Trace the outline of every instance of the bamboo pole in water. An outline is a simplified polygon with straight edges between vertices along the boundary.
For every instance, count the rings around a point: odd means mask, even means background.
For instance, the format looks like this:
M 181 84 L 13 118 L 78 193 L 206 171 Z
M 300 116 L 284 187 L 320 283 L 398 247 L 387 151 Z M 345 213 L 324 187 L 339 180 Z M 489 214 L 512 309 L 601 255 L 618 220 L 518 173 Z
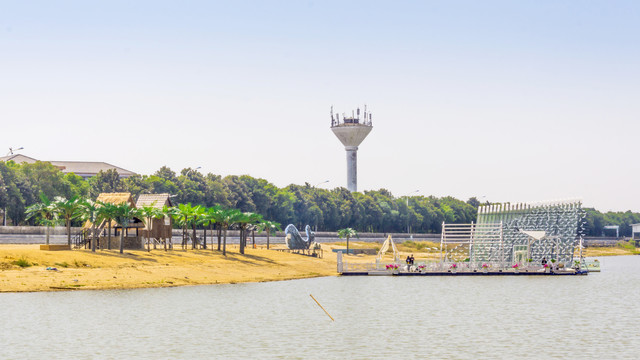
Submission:
M 323 310 L 331 319 L 332 321 L 336 321 L 335 320 L 324 308 L 315 298 L 311 293 L 310 296 Z

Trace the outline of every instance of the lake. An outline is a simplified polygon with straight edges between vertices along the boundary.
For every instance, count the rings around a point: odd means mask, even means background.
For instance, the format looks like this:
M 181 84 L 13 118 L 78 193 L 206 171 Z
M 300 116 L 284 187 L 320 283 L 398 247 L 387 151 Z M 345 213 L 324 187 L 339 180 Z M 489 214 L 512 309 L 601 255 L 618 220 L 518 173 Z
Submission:
M 640 338 L 637 321 L 640 317 L 640 256 L 601 257 L 603 272 L 581 276 L 395 277 L 333 277 L 276 282 L 153 289 L 0 294 L 0 314 L 2 329 L 0 340 L 1 359 L 46 358 L 149 358 L 293 358 L 327 359 L 418 358 L 488 359 L 501 358 L 574 358 L 578 359 L 623 358 L 634 359 L 640 356 Z M 311 298 L 311 293 L 336 320 L 331 320 Z

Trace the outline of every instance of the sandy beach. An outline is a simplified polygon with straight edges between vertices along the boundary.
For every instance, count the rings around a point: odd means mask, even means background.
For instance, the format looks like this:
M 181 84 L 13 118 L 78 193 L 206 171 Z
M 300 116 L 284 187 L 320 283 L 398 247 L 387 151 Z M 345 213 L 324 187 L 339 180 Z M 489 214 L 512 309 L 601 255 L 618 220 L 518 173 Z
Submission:
M 54 291 L 88 289 L 118 289 L 254 282 L 273 281 L 325 276 L 337 276 L 336 254 L 330 249 L 341 244 L 324 244 L 324 258 L 312 257 L 260 248 L 256 249 L 247 248 L 245 255 L 239 254 L 237 246 L 230 246 L 226 257 L 216 250 L 188 250 L 176 249 L 166 252 L 160 249 L 149 252 L 141 250 L 135 251 L 128 250 L 122 255 L 116 250 L 99 250 L 95 253 L 85 249 L 69 251 L 41 251 L 38 245 L 0 245 L 0 292 Z M 587 248 L 586 255 L 592 257 L 597 256 L 632 255 L 629 250 L 617 247 L 610 248 Z M 349 262 L 375 262 L 375 255 L 348 256 Z M 436 260 L 437 254 L 408 251 L 415 254 L 417 258 Z M 373 247 L 373 243 L 353 243 L 353 248 Z M 20 267 L 20 263 L 30 266 Z M 57 270 L 46 270 L 53 267 Z M 401 251 L 401 256 L 407 255 Z
M 170 251 L 156 250 L 150 252 L 128 250 L 122 255 L 116 250 L 103 250 L 93 253 L 89 250 L 57 251 L 40 251 L 38 245 L 0 245 L 0 292 L 48 291 L 82 289 L 115 289 L 233 283 L 271 281 L 337 275 L 335 253 L 326 253 L 324 259 L 264 249 L 246 249 L 245 255 L 239 254 L 237 247 L 230 247 L 225 258 L 219 251 L 205 250 L 187 250 L 175 249 Z M 31 265 L 23 268 L 17 265 L 21 259 Z M 58 270 L 45 270 L 49 267 Z

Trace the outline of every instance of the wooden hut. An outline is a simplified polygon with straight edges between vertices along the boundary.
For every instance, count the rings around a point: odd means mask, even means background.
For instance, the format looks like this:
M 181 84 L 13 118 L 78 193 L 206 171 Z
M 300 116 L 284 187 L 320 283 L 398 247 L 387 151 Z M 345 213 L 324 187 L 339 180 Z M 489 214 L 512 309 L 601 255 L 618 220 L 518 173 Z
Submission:
M 113 249 L 120 247 L 120 234 L 122 227 L 113 219 L 110 225 L 106 220 L 96 225 L 98 234 L 96 248 L 105 248 L 109 246 Z M 144 246 L 141 230 L 144 226 L 142 219 L 134 218 L 125 231 L 124 238 L 124 249 L 142 249 Z M 124 203 L 128 203 L 132 208 L 136 208 L 136 204 L 133 200 L 131 193 L 102 193 L 97 197 L 96 201 L 118 205 Z M 83 227 L 86 230 L 90 230 L 92 226 L 91 222 L 87 221 Z M 110 228 L 115 232 L 109 236 Z M 92 237 L 89 232 L 88 238 L 91 242 Z
M 170 216 L 165 216 L 164 218 L 154 219 L 142 229 L 142 233 L 143 237 L 153 239 L 154 245 L 161 243 L 167 246 L 167 240 L 170 247 L 171 247 L 173 220 Z M 136 207 L 140 209 L 147 206 L 151 206 L 157 209 L 163 209 L 163 206 L 172 207 L 170 196 L 167 192 L 160 194 L 140 194 L 136 202 Z M 144 219 L 145 223 L 148 219 Z

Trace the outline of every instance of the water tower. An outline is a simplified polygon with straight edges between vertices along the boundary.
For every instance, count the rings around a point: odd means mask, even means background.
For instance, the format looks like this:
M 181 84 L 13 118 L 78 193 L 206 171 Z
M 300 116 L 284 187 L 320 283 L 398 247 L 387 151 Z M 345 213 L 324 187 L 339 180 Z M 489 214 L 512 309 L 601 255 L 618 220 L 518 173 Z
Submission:
M 345 147 L 347 159 L 347 189 L 352 192 L 357 191 L 357 153 L 358 147 L 367 136 L 372 129 L 371 113 L 368 113 L 365 106 L 362 116 L 359 107 L 356 111 L 352 111 L 351 118 L 343 114 L 341 120 L 338 114 L 334 114 L 332 106 L 331 111 L 331 129 Z

